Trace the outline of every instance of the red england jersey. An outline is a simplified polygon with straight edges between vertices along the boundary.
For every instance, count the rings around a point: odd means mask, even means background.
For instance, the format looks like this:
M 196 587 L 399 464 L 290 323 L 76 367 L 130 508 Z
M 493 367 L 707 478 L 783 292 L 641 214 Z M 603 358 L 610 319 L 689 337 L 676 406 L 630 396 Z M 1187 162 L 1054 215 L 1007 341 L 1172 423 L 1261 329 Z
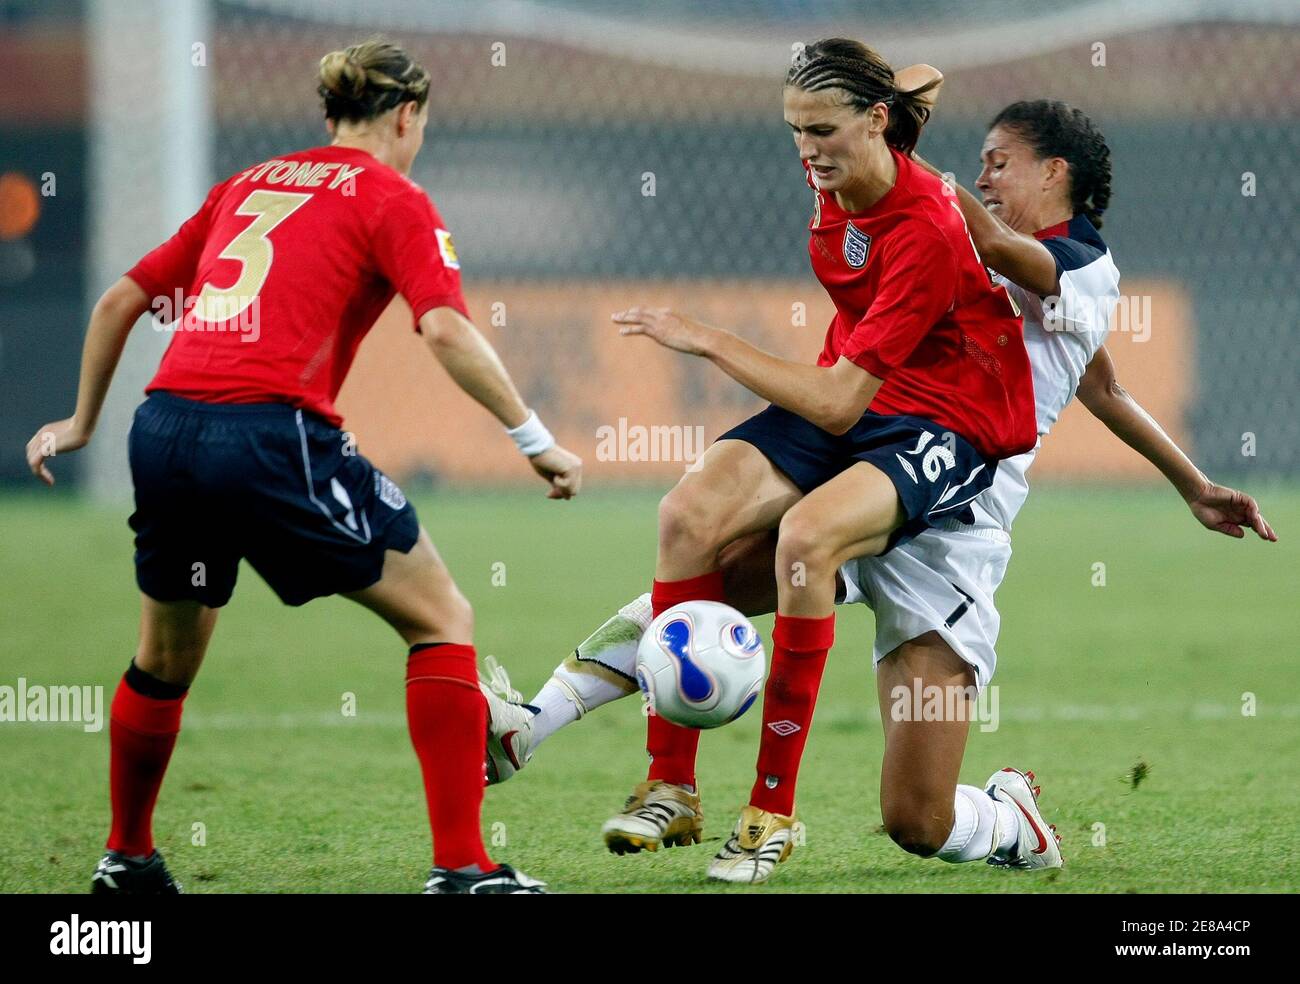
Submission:
M 821 193 L 808 172 L 816 198 L 809 248 L 814 272 L 837 308 L 818 365 L 831 366 L 843 356 L 884 382 L 868 409 L 881 414 L 919 416 L 956 431 L 985 455 L 1001 459 L 1032 449 L 1036 439 L 1034 392 L 1020 318 L 1003 287 L 993 285 L 973 246 L 955 197 L 949 194 L 942 181 L 896 151 L 892 153 L 899 169 L 895 185 L 881 200 L 862 212 L 846 213 L 831 194 Z
M 465 313 L 454 246 L 435 208 L 419 186 L 361 149 L 327 146 L 290 154 L 254 166 L 213 187 L 200 210 L 168 241 L 148 254 L 128 274 L 150 297 L 155 316 L 176 332 L 147 391 L 166 391 L 188 399 L 220 403 L 284 402 L 316 413 L 338 426 L 342 420 L 332 406 L 362 340 L 396 292 L 408 301 L 416 323 L 429 310 L 443 306 Z

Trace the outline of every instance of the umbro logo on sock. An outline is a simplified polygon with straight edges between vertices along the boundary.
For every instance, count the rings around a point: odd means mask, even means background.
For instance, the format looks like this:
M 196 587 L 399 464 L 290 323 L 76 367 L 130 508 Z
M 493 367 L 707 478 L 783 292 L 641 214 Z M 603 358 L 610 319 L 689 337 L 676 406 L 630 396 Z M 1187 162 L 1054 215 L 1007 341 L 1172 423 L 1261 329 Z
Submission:
M 786 737 L 791 735 L 801 730 L 801 726 L 790 720 L 786 719 L 769 723 L 767 727 L 779 736 Z

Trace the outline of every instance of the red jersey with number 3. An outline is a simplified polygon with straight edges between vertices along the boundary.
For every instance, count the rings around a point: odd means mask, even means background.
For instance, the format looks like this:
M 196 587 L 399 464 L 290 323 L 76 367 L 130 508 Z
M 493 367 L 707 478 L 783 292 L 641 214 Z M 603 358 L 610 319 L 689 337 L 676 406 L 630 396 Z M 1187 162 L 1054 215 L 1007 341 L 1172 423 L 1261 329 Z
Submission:
M 846 213 L 831 195 L 819 191 L 810 171 L 807 177 L 816 197 L 809 247 L 814 272 L 837 308 L 818 365 L 831 366 L 843 356 L 884 382 L 868 409 L 879 414 L 920 416 L 955 431 L 987 456 L 1002 459 L 1032 449 L 1037 433 L 1031 371 L 1018 312 L 1003 288 L 994 285 L 976 253 L 957 203 L 942 181 L 896 151 L 892 152 L 899 171 L 893 188 L 873 206 L 861 212 Z
M 362 339 L 397 292 L 409 303 L 416 323 L 429 310 L 445 305 L 465 314 L 453 241 L 428 196 L 412 181 L 360 149 L 328 146 L 294 153 L 255 165 L 214 187 L 199 211 L 168 241 L 144 257 L 127 275 L 146 291 L 157 319 L 169 324 L 174 335 L 147 392 L 166 391 L 188 399 L 220 403 L 283 402 L 315 412 L 337 426 L 342 422 L 333 405 Z

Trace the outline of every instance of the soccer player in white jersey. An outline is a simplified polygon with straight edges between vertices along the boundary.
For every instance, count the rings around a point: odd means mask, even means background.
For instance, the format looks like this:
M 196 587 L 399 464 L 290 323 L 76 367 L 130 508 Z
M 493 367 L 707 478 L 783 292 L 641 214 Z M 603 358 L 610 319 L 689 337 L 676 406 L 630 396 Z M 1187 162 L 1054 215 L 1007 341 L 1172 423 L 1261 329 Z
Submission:
M 985 860 L 992 864 L 1029 870 L 1061 866 L 1058 838 L 1039 810 L 1033 773 L 1004 769 L 994 773 L 982 789 L 957 783 L 975 695 L 993 676 L 999 617 L 993 600 L 1010 558 L 1010 526 L 1028 493 L 1026 471 L 1038 448 L 1001 462 L 992 486 L 974 501 L 975 523 L 947 522 L 882 555 L 852 560 L 841 569 L 846 602 L 866 602 L 877 614 L 874 656 L 885 741 L 880 797 L 884 826 L 896 843 L 909 852 L 953 862 Z M 993 120 L 981 154 L 983 166 L 977 182 L 984 205 L 961 187 L 953 186 L 978 252 L 1020 306 L 1032 366 L 1040 444 L 1075 392 L 1091 412 L 1169 478 L 1202 526 L 1239 538 L 1247 525 L 1265 540 L 1277 539 L 1251 497 L 1211 482 L 1118 383 L 1104 342 L 1119 293 L 1119 272 L 1097 230 L 1110 197 L 1109 150 L 1087 116 L 1059 102 L 1037 101 L 1011 104 Z M 564 661 L 529 706 L 503 700 L 509 681 L 497 666 L 489 750 L 489 778 L 502 782 L 524 765 L 545 737 L 605 702 L 633 693 L 636 644 L 650 620 L 649 596 L 644 594 L 609 619 Z M 663 783 L 643 783 L 605 828 L 606 842 L 649 848 L 698 842 L 702 821 L 698 792 Z M 729 547 L 721 557 L 728 602 L 751 616 L 774 610 L 773 538 L 758 533 Z M 724 881 L 764 882 L 794 842 L 776 852 L 760 833 L 776 826 L 747 806 L 730 838 L 710 865 L 709 876 Z M 895 695 L 933 686 L 956 689 L 968 706 L 947 720 L 893 720 Z

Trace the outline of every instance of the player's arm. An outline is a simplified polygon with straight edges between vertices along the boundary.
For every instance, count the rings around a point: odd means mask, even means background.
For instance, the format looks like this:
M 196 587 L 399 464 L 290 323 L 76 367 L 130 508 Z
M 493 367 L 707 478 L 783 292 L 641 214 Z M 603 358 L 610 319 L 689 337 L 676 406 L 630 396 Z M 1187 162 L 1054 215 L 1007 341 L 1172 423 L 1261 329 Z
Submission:
M 663 308 L 633 308 L 612 316 L 624 335 L 645 335 L 667 347 L 706 358 L 754 393 L 836 435 L 847 433 L 866 411 L 892 369 L 905 363 L 914 348 L 954 304 L 958 271 L 954 250 L 944 235 L 928 222 L 907 222 L 897 227 L 879 258 L 881 287 L 870 307 L 844 343 L 837 363 L 828 367 L 791 362 L 761 350 L 728 331 L 708 326 Z
M 27 444 L 26 452 L 29 469 L 49 486 L 55 483 L 45 460 L 59 453 L 76 450 L 86 445 L 94 432 L 113 376 L 131 328 L 149 306 L 148 296 L 136 282 L 123 276 L 101 296 L 93 309 L 84 341 L 76 407 L 71 417 L 43 425 Z
M 704 324 L 664 308 L 634 308 L 612 315 L 622 335 L 645 335 L 668 348 L 707 358 L 753 393 L 836 435 L 846 433 L 865 411 L 883 382 L 843 357 L 831 368 L 788 361 L 754 346 L 729 331 Z
M 781 359 L 754 346 L 730 332 L 716 330 L 703 354 L 724 372 L 762 398 L 804 418 L 832 434 L 843 435 L 855 425 L 875 397 L 884 381 L 842 357 L 831 367 L 812 366 Z
M 953 189 L 977 252 L 984 264 L 1014 283 L 1043 297 L 1059 294 L 1059 277 L 1055 259 L 1047 248 L 1032 236 L 1018 232 L 991 213 L 965 188 L 954 181 L 949 184 Z M 943 174 L 926 161 L 914 155 L 915 160 L 928 171 L 942 178 Z
M 1118 382 L 1112 360 L 1104 345 L 1095 354 L 1079 384 L 1077 395 L 1081 403 L 1119 438 L 1158 468 L 1181 495 L 1198 521 L 1207 528 L 1238 538 L 1244 536 L 1243 526 L 1251 527 L 1262 539 L 1276 541 L 1276 534 L 1262 516 L 1255 500 L 1245 493 L 1216 484 L 1201 472 L 1158 423 Z
M 462 389 L 497 418 L 508 429 L 513 429 L 526 422 L 529 412 L 496 352 L 474 325 L 458 311 L 449 307 L 438 307 L 427 312 L 419 319 L 420 331 L 428 348 Z
M 535 471 L 550 483 L 549 499 L 570 499 L 580 491 L 582 459 L 559 446 L 534 412 L 528 410 L 496 352 L 468 318 L 460 286 L 459 263 L 449 234 L 429 199 L 413 184 L 389 196 L 376 208 L 370 233 L 370 246 L 378 268 L 411 305 L 418 329 L 430 350 L 461 389 L 494 415 L 504 426 L 520 451 L 528 458 Z
M 62 451 L 78 450 L 90 440 L 131 327 L 150 306 L 150 298 L 168 298 L 190 285 L 210 224 L 212 212 L 225 187 L 224 183 L 213 186 L 200 209 L 169 239 L 150 252 L 101 296 L 92 312 L 84 343 L 76 409 L 71 417 L 42 426 L 28 443 L 26 451 L 29 467 L 39 479 L 52 486 L 54 479 L 44 460 Z
M 582 463 L 580 458 L 556 444 L 534 413 L 527 408 L 495 350 L 468 318 L 452 307 L 436 307 L 424 313 L 419 320 L 420 331 L 429 349 L 461 389 L 496 417 L 503 425 L 537 472 L 551 483 L 550 498 L 572 498 L 580 490 Z

